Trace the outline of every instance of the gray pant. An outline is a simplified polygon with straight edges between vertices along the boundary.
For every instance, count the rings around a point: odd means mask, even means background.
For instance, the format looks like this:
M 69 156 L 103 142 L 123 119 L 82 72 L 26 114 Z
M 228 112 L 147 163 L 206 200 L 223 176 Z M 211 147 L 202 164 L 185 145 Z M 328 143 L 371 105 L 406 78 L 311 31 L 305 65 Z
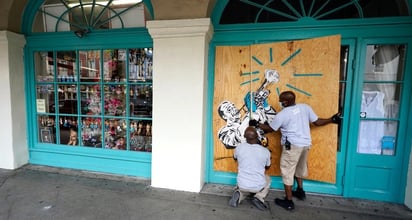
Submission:
M 256 195 L 253 196 L 258 199 L 263 203 L 264 203 L 264 199 L 267 195 L 269 192 L 271 182 L 271 178 L 267 175 L 266 176 L 266 183 L 264 187 L 260 191 L 256 191 L 239 188 L 238 185 L 235 190 L 236 192 L 237 190 L 240 194 L 239 203 L 243 200 L 245 199 L 245 197 L 252 193 Z

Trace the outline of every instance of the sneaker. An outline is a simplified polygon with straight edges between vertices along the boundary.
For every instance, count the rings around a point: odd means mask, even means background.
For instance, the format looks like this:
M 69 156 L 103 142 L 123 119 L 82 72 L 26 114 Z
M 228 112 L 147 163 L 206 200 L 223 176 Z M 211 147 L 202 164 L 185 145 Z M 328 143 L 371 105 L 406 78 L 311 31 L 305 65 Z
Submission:
M 240 196 L 240 192 L 239 191 L 235 191 L 232 196 L 230 200 L 229 201 L 229 205 L 232 207 L 238 207 L 239 200 Z
M 277 204 L 277 205 L 282 207 L 289 211 L 293 210 L 294 208 L 294 204 L 292 200 L 282 199 L 276 198 L 275 200 L 275 204 Z
M 254 206 L 258 209 L 262 211 L 264 211 L 268 208 L 267 207 L 263 202 L 258 199 L 259 198 L 254 197 L 251 201 Z
M 298 188 L 294 191 L 292 191 L 292 195 L 300 200 L 304 200 L 306 199 L 306 195 L 304 190 L 302 188 Z

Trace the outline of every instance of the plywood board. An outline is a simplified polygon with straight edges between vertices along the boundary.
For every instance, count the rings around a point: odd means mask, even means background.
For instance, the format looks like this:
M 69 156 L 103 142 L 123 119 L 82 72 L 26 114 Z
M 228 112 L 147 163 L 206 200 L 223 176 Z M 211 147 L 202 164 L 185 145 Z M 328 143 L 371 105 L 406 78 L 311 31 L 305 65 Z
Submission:
M 329 117 L 338 111 L 339 90 L 340 38 L 338 35 L 304 40 L 243 46 L 216 46 L 215 74 L 213 108 L 214 156 L 214 170 L 219 171 L 236 172 L 236 162 L 232 159 L 233 148 L 227 147 L 219 137 L 225 128 L 235 129 L 237 125 L 242 132 L 242 121 L 249 113 L 248 108 L 245 108 L 245 95 L 250 91 L 256 91 L 264 85 L 266 90 L 271 92 L 266 102 L 279 112 L 278 99 L 278 94 L 283 91 L 290 90 L 296 92 L 296 103 L 308 103 L 321 118 Z M 326 182 L 334 183 L 336 175 L 337 124 L 330 124 L 322 127 L 312 126 L 311 132 L 312 136 L 312 146 L 309 156 L 309 179 Z M 279 160 L 281 151 L 280 144 L 280 133 L 265 134 L 269 141 L 269 148 L 272 153 L 272 166 L 268 171 L 268 175 L 279 176 Z M 219 105 L 226 101 L 233 104 L 232 108 L 239 111 L 240 123 L 229 123 L 219 112 Z M 278 81 L 266 84 L 268 76 L 264 74 L 270 71 L 276 71 L 278 75 Z

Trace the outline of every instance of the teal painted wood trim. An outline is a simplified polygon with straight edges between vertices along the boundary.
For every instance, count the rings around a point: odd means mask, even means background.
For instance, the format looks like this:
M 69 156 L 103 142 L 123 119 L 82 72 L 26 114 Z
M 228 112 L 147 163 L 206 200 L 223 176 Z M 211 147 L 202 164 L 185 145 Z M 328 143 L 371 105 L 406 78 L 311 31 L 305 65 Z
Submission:
M 354 62 L 356 62 L 355 50 L 356 46 L 356 39 L 342 39 L 341 44 L 349 47 L 348 61 L 347 68 L 347 75 L 345 83 L 346 84 L 345 93 L 345 101 L 343 105 L 345 109 L 342 109 L 342 118 L 340 143 L 340 152 L 337 153 L 336 180 L 336 185 L 339 189 L 342 196 L 344 193 L 345 176 L 347 176 L 346 171 L 346 165 L 348 150 L 351 147 L 348 143 L 349 135 L 349 126 L 351 123 L 349 119 L 350 108 L 352 99 L 353 81 L 354 70 L 352 67 L 354 66 Z
M 22 21 L 21 26 L 21 32 L 25 35 L 31 33 L 32 29 L 32 25 L 38 8 L 43 4 L 43 1 L 42 0 L 38 1 L 34 0 L 29 0 L 26 5 L 23 11 Z
M 233 29 L 229 29 L 215 30 L 213 41 L 223 44 L 229 43 L 234 44 L 241 44 L 245 41 L 255 40 L 263 43 L 267 42 L 295 40 L 323 36 L 340 34 L 343 39 L 362 37 L 367 38 L 374 38 L 378 36 L 385 38 L 390 38 L 394 36 L 403 37 L 411 37 L 412 23 L 412 18 L 408 18 L 404 20 L 406 22 L 398 23 L 389 22 L 380 24 L 372 23 L 361 25 L 355 25 L 351 27 L 344 25 L 333 24 L 327 25 L 315 25 L 311 27 L 294 27 L 296 28 L 288 27 L 282 28 L 278 26 L 264 27 L 261 28 L 257 27 L 248 27 Z
M 109 158 L 115 160 L 120 160 L 142 162 L 146 163 L 151 161 L 151 153 L 146 152 L 142 152 L 121 150 L 114 150 L 101 148 L 85 147 L 76 146 L 74 147 L 65 145 L 47 144 L 43 143 L 39 143 L 29 150 L 32 152 L 44 152 L 60 154 L 72 155 L 85 156 L 83 157 L 89 156 L 99 158 Z
M 317 182 L 316 181 L 304 180 L 304 183 L 305 191 L 310 192 L 316 193 L 320 193 L 334 195 L 340 195 L 340 191 L 341 191 L 339 188 L 332 184 Z M 236 173 L 222 172 L 213 172 L 212 174 L 213 178 L 213 182 L 209 182 L 207 183 L 212 183 L 228 185 L 236 186 Z M 270 188 L 273 189 L 279 190 L 283 191 L 284 187 L 281 176 L 272 176 L 271 179 L 271 184 Z
M 151 18 L 154 20 L 156 19 L 152 3 L 151 4 L 151 0 L 143 0 L 144 3 L 147 8 Z
M 38 12 L 38 9 L 41 7 L 45 0 L 29 0 L 24 9 L 23 12 L 21 27 L 21 32 L 25 35 L 31 35 L 32 33 L 32 28 L 34 20 L 35 17 Z M 143 0 L 143 2 L 147 9 L 149 13 L 149 17 L 154 18 L 154 12 L 152 4 L 150 0 Z M 110 30 L 114 30 L 116 29 L 112 29 Z
M 151 178 L 151 160 L 133 160 L 129 158 L 131 157 L 121 159 L 113 157 L 99 157 L 95 156 L 95 151 L 91 154 L 62 153 L 62 150 L 56 151 L 42 150 L 31 150 L 29 163 L 57 167 L 84 170 L 94 171 L 99 172 L 133 176 L 145 178 Z
M 355 157 L 358 137 L 359 113 L 361 97 L 357 94 L 361 94 L 361 90 L 363 89 L 362 83 L 362 79 L 358 75 L 351 78 L 352 90 L 352 95 L 348 98 L 351 104 L 348 113 L 347 117 L 347 121 L 351 122 L 348 127 L 349 135 L 353 137 L 348 139 L 348 146 L 347 157 L 346 161 L 354 161 Z M 353 72 L 358 73 L 364 68 L 364 63 L 359 63 L 359 58 L 366 52 L 363 52 L 360 43 L 363 40 L 360 37 L 356 39 L 357 44 L 354 57 Z M 346 197 L 350 196 L 352 190 L 355 183 L 354 184 L 353 178 L 345 178 L 343 195 Z M 346 162 L 346 175 L 350 177 L 355 175 L 355 171 L 352 165 Z
M 408 117 L 406 120 L 408 121 L 406 130 L 408 131 L 407 137 L 405 143 L 405 153 L 404 153 L 406 158 L 403 162 L 403 167 L 407 168 L 408 169 L 409 164 L 411 164 L 410 158 L 406 157 L 412 153 L 412 96 L 410 96 L 409 101 L 409 112 Z M 402 181 L 401 185 L 402 184 L 405 184 L 409 189 L 409 193 L 412 186 L 412 184 L 408 183 L 408 179 L 406 176 L 406 179 Z M 406 188 L 402 195 L 404 199 L 403 203 L 405 204 L 406 197 L 411 198 L 412 194 L 410 194 L 406 195 L 406 191 L 407 189 Z M 412 170 L 408 170 L 407 171 L 407 175 L 412 175 Z M 409 48 L 408 53 L 411 53 L 412 48 Z M 412 88 L 409 88 L 409 91 L 412 91 Z M 408 68 L 410 73 L 410 68 Z
M 26 55 L 31 53 L 27 46 L 24 49 L 25 58 L 24 61 L 24 71 L 25 97 L 26 109 L 27 109 L 26 113 L 26 117 L 28 121 L 29 122 L 37 121 L 37 119 L 32 116 L 33 109 L 35 105 L 34 101 L 35 103 L 36 98 L 34 93 L 29 91 L 35 91 L 33 83 L 35 79 L 34 78 L 34 74 L 26 74 L 29 72 L 34 69 L 32 61 L 34 56 L 30 55 Z M 28 136 L 28 148 L 32 147 L 34 142 L 34 136 L 29 134 L 33 134 L 37 133 L 33 126 L 30 126 L 30 122 L 26 127 Z
M 237 175 L 235 173 L 223 172 L 212 171 L 210 174 L 212 178 L 212 181 L 209 182 L 220 184 L 232 185 L 235 186 L 237 182 L 236 179 Z
M 38 33 L 27 37 L 27 42 L 26 46 L 33 49 L 50 50 L 55 50 L 57 47 L 59 50 L 88 49 L 98 49 L 121 48 L 132 48 L 134 44 L 137 47 L 152 47 L 153 42 L 148 32 L 145 28 L 137 28 L 135 29 L 116 29 L 110 31 L 110 38 L 107 31 L 95 31 L 82 38 L 76 37 L 73 33 L 69 32 Z
M 402 162 L 402 167 L 401 165 L 402 173 L 406 174 L 402 176 L 401 183 L 401 187 L 404 187 L 406 190 L 406 186 L 412 183 L 407 183 L 408 175 L 408 166 L 412 161 L 409 161 L 412 150 L 412 93 L 412 55 L 412 38 L 409 37 L 407 45 L 407 62 L 405 63 L 404 80 L 402 95 L 403 95 L 401 106 L 399 118 L 408 122 L 404 124 L 398 128 L 398 142 L 403 148 L 403 152 L 398 152 L 401 156 Z M 406 196 L 404 191 L 402 191 L 400 197 L 399 203 L 404 203 Z
M 250 30 L 248 31 L 270 29 L 283 30 L 287 29 L 291 30 L 296 29 L 306 29 L 329 28 L 343 28 L 341 27 L 359 28 L 366 27 L 376 25 L 399 25 L 411 23 L 412 16 L 406 17 L 397 17 L 379 18 L 357 19 L 330 20 L 317 21 L 301 23 L 295 22 L 269 23 L 247 24 L 239 24 L 221 25 L 213 28 L 215 32 L 226 31 L 237 31 Z
M 151 166 L 152 154 L 144 152 L 134 152 L 118 150 L 113 150 L 97 148 L 83 147 L 70 147 L 63 145 L 55 145 L 36 143 L 29 150 L 30 156 L 29 163 L 58 167 L 93 171 L 133 176 L 147 178 L 151 178 Z
M 206 116 L 206 136 L 205 141 L 206 147 L 206 151 L 205 182 L 208 183 L 213 182 L 213 170 L 214 146 L 213 135 L 214 137 L 213 130 L 213 104 L 214 82 L 215 79 L 214 76 L 215 54 L 214 45 L 209 43 L 208 54 L 208 65 L 207 85 Z
M 218 27 L 219 25 L 220 20 L 224 10 L 226 6 L 229 1 L 230 0 L 219 0 L 218 2 L 217 0 L 213 10 L 211 17 L 211 20 L 214 27 Z

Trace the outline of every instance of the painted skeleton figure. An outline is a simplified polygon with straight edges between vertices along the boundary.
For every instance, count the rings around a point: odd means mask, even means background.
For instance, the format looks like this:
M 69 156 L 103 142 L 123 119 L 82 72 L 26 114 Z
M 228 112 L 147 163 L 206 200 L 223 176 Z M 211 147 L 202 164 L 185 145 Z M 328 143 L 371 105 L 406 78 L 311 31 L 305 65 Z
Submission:
M 245 116 L 242 118 L 240 111 L 235 105 L 235 104 L 227 100 L 223 101 L 218 107 L 218 112 L 221 118 L 226 121 L 226 125 L 221 128 L 218 132 L 218 137 L 227 149 L 235 148 L 239 143 L 245 142 L 243 135 L 244 131 L 249 124 L 249 120 L 255 120 L 261 123 L 270 123 L 276 115 L 276 110 L 268 104 L 267 99 L 270 93 L 271 92 L 265 88 L 272 83 L 277 83 L 279 80 L 279 73 L 275 70 L 267 69 L 265 72 L 265 80 L 256 92 L 248 92 L 244 98 L 244 105 L 240 108 L 245 110 Z M 264 130 L 258 129 L 259 140 L 263 146 L 268 146 L 268 139 L 264 136 Z

